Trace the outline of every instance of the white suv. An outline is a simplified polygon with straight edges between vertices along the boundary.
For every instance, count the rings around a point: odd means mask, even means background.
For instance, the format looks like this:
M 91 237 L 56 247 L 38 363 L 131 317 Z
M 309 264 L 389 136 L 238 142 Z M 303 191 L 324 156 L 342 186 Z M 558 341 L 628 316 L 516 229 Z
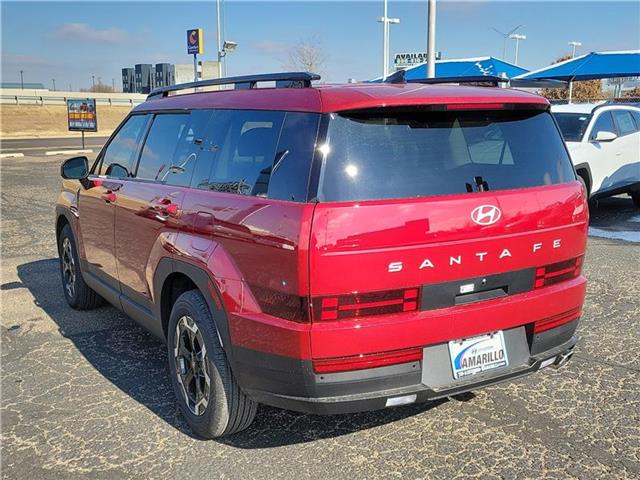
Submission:
M 640 108 L 631 104 L 601 103 L 603 104 L 569 104 L 552 106 L 552 112 L 560 127 L 577 173 L 584 181 L 591 198 L 596 199 L 626 193 L 632 197 L 636 206 L 640 207 Z

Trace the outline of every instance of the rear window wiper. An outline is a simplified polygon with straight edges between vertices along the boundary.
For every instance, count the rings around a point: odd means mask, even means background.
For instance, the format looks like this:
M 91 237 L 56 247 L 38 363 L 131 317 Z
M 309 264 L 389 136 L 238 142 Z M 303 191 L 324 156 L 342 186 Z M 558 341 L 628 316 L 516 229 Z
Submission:
M 482 176 L 475 176 L 474 179 L 475 186 L 477 187 L 477 191 L 481 192 L 483 191 L 487 191 L 489 190 L 489 186 L 487 181 L 483 180 Z M 474 190 L 473 186 L 469 183 L 465 181 L 465 185 L 467 192 L 472 193 Z

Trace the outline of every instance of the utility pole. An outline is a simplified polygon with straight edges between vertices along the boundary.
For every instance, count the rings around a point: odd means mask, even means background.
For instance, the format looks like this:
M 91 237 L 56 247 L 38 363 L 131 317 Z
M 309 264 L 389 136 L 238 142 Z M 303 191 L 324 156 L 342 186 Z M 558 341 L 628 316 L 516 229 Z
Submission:
M 395 18 L 390 18 L 388 15 L 388 0 L 383 0 L 383 17 L 378 17 L 377 21 L 383 24 L 383 53 L 382 57 L 383 65 L 383 80 L 388 76 L 389 60 L 389 48 L 390 44 L 389 39 L 389 24 L 399 24 L 401 19 Z
M 112 76 L 112 88 L 115 93 L 115 80 Z
M 24 84 L 23 75 L 24 71 L 22 70 L 20 70 L 21 86 L 21 90 L 24 90 Z
M 428 0 L 428 19 L 427 56 L 427 78 L 435 78 L 436 39 L 436 0 Z
M 95 88 L 95 75 L 92 75 L 92 87 Z
M 222 61 L 223 55 L 222 48 L 222 42 L 221 19 L 221 0 L 216 0 L 217 29 L 217 48 L 218 70 L 218 78 L 222 78 Z M 194 70 L 197 64 L 194 56 Z
M 518 66 L 518 62 L 519 42 L 521 40 L 526 40 L 526 35 L 518 34 L 512 34 L 508 36 L 510 37 L 508 38 L 514 39 L 516 42 L 515 47 L 515 51 L 514 64 Z
M 56 86 L 55 79 L 56 78 L 52 79 L 53 87 L 53 91 L 56 91 Z

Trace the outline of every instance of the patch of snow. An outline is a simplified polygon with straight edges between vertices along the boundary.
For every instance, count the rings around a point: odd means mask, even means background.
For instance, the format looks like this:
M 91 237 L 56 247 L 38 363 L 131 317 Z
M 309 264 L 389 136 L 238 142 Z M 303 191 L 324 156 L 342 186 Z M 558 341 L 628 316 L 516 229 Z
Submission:
M 600 229 L 598 228 L 590 227 L 588 232 L 590 236 L 599 237 L 617 240 L 621 240 L 629 242 L 640 243 L 640 231 L 612 231 Z

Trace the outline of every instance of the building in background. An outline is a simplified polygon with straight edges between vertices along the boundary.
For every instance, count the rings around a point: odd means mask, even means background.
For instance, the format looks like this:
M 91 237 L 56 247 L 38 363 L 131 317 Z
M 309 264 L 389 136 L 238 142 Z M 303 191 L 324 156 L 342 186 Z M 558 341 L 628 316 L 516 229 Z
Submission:
M 122 68 L 122 91 L 125 93 L 136 93 L 135 86 L 134 72 L 135 72 L 134 68 Z
M 24 82 L 25 83 L 17 82 L 6 82 L 2 81 L 4 82 L 0 82 L 0 88 L 15 89 L 21 89 L 19 88 L 28 89 L 34 89 L 49 90 L 42 83 Z
M 198 61 L 197 71 L 198 75 L 197 80 L 213 79 L 218 78 L 218 61 Z M 175 84 L 194 82 L 194 75 L 193 64 L 175 64 Z
M 122 69 L 122 84 L 124 93 L 137 93 L 148 94 L 155 88 L 190 82 L 194 82 L 194 68 L 192 63 L 182 64 L 159 63 L 154 65 L 150 64 L 136 64 L 134 68 L 126 67 Z M 218 61 L 198 61 L 197 71 L 199 80 L 218 78 Z
M 160 63 L 155 65 L 155 80 L 154 87 L 161 87 L 173 85 L 175 84 L 175 66 L 171 64 L 167 63 Z
M 135 93 L 141 93 L 146 94 L 150 93 L 154 86 L 154 81 L 153 68 L 152 64 L 137 64 L 134 66 L 135 72 Z

